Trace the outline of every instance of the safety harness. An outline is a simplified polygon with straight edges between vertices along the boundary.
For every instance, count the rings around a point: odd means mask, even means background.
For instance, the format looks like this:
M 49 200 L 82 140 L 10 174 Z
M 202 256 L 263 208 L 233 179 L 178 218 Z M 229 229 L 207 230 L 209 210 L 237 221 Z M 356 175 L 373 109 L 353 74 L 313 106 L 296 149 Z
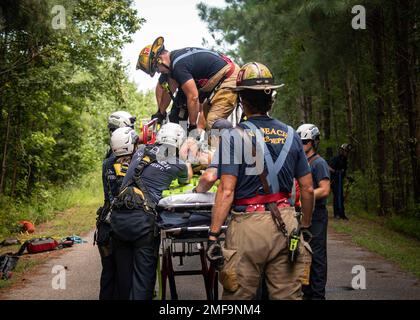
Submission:
M 235 205 L 260 204 L 266 204 L 279 231 L 287 238 L 288 234 L 286 227 L 276 203 L 281 200 L 289 198 L 289 193 L 280 192 L 279 188 L 278 175 L 284 164 L 293 141 L 294 131 L 289 125 L 285 143 L 278 157 L 275 162 L 273 160 L 266 144 L 264 141 L 264 137 L 261 131 L 251 121 L 246 121 L 241 123 L 256 134 L 256 143 L 259 143 L 259 150 L 264 150 L 264 158 L 266 165 L 268 171 L 264 170 L 259 176 L 265 195 L 256 195 L 255 197 L 235 200 Z M 245 134 L 246 139 L 250 140 L 249 136 Z M 253 143 L 253 150 L 256 150 Z
M 320 158 L 320 155 L 316 153 L 315 153 L 312 155 L 307 159 L 309 164 L 312 165 L 312 164 L 316 159 Z
M 225 61 L 229 67 L 225 74 L 209 89 L 205 87 L 207 83 L 211 83 L 213 78 L 211 78 L 204 82 L 200 83 L 199 95 L 200 97 L 207 96 L 212 96 L 213 92 L 217 90 L 223 82 L 224 80 L 228 78 L 234 73 L 235 69 L 235 65 L 231 59 L 225 55 L 221 53 L 209 50 L 203 49 L 192 48 L 183 54 L 179 56 L 175 59 L 172 64 L 172 69 L 174 69 L 176 64 L 181 60 L 189 56 L 200 53 L 207 53 L 219 57 Z M 212 77 L 217 77 L 217 74 Z
M 93 245 L 98 244 L 102 248 L 99 250 L 106 250 L 105 246 L 109 241 L 108 235 L 100 234 L 100 228 L 104 228 L 103 224 L 109 224 L 109 220 L 108 218 L 111 211 L 112 206 L 110 201 L 106 200 L 103 206 L 98 209 L 97 212 L 96 225 L 96 229 L 94 235 Z M 128 163 L 115 163 L 113 166 L 115 172 L 117 185 L 120 186 L 127 172 L 128 168 Z M 107 179 L 108 191 L 108 199 L 111 199 L 112 202 L 114 198 L 112 191 L 109 179 Z M 103 254 L 106 256 L 109 254 L 105 253 Z
M 127 209 L 129 210 L 142 209 L 146 212 L 151 214 L 156 215 L 156 205 L 151 198 L 147 187 L 142 180 L 141 176 L 145 168 L 154 162 L 156 162 L 156 147 L 152 145 L 145 146 L 143 156 L 135 170 L 134 175 L 132 179 L 133 184 L 125 187 L 115 199 L 113 203 L 113 207 L 120 209 Z

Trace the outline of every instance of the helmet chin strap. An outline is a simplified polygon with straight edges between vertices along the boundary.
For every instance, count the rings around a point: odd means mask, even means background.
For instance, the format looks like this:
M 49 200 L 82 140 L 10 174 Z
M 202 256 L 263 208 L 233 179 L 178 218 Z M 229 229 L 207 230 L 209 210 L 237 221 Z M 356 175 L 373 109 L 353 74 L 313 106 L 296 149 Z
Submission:
M 161 65 L 170 71 L 170 67 L 166 64 L 165 64 L 161 58 L 158 58 L 157 61 L 157 63 Z
M 161 65 L 170 71 L 170 67 L 164 63 L 162 61 Z

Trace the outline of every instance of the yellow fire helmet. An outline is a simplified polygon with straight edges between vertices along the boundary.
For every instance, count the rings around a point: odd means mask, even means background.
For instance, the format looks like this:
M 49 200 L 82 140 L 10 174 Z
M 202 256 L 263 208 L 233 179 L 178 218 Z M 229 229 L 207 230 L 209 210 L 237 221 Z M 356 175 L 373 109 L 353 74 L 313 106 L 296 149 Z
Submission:
M 158 37 L 153 43 L 152 45 L 148 45 L 141 50 L 137 63 L 136 68 L 137 70 L 140 69 L 152 77 L 154 76 L 157 70 L 157 65 L 158 61 L 157 59 L 160 54 L 164 49 L 164 37 Z
M 285 85 L 284 84 L 276 85 L 274 83 L 274 78 L 271 72 L 268 67 L 263 64 L 256 62 L 251 62 L 244 65 L 240 70 L 237 77 L 236 86 L 231 88 L 234 91 L 241 91 L 246 89 L 259 90 L 271 90 L 279 88 Z

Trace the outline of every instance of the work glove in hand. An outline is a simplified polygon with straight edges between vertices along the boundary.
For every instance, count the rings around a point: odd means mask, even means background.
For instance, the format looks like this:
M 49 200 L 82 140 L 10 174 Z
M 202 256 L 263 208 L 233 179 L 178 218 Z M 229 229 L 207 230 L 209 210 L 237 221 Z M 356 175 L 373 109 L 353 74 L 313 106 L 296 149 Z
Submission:
M 312 233 L 308 230 L 310 229 L 305 228 L 301 228 L 301 232 L 303 236 L 304 241 L 309 243 L 312 239 Z
M 207 258 L 210 262 L 216 269 L 220 271 L 223 267 L 224 259 L 221 246 L 218 240 L 208 240 L 207 246 L 206 253 Z
M 151 120 L 155 119 L 155 118 L 159 119 L 157 121 L 157 123 L 162 125 L 164 120 L 165 120 L 166 116 L 166 112 L 165 114 L 163 114 L 159 111 L 157 112 L 151 116 Z
M 189 124 L 187 130 L 188 134 L 189 133 L 192 131 L 197 129 L 197 125 L 195 124 Z

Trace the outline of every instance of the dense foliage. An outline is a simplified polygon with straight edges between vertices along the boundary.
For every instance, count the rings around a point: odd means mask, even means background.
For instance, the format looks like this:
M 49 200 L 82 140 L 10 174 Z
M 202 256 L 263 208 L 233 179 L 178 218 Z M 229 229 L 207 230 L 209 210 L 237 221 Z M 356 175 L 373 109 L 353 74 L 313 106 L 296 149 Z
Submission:
M 226 8 L 214 8 L 202 2 L 198 7 L 201 18 L 207 22 L 209 30 L 221 46 L 233 46 L 232 54 L 241 62 L 256 60 L 270 66 L 278 79 L 287 85 L 279 92 L 274 114 L 283 120 L 297 126 L 302 122 L 316 123 L 322 131 L 321 153 L 328 159 L 335 155 L 340 143 L 349 142 L 356 148 L 351 156 L 350 172 L 356 182 L 347 185 L 353 206 L 357 208 L 377 212 L 382 215 L 390 213 L 420 213 L 420 125 L 419 121 L 420 111 L 419 32 L 420 3 L 413 0 L 380 1 L 372 0 L 226 0 Z M 352 29 L 352 21 L 356 14 L 351 13 L 354 5 L 363 5 L 366 10 L 366 29 Z
M 50 186 L 64 188 L 86 173 L 100 169 L 100 160 L 104 156 L 108 136 L 106 126 L 106 119 L 110 112 L 121 109 L 129 111 L 139 117 L 148 113 L 153 100 L 150 93 L 144 95 L 136 92 L 136 86 L 128 81 L 121 57 L 121 48 L 140 27 L 143 22 L 131 5 L 131 0 L 114 1 L 98 0 L 59 1 L 65 11 L 55 9 L 56 1 L 44 0 L 0 0 L 0 207 L 5 208 L 12 203 L 28 203 L 41 205 L 51 197 Z M 4 211 L 0 216 L 0 224 L 4 225 L 10 219 Z

